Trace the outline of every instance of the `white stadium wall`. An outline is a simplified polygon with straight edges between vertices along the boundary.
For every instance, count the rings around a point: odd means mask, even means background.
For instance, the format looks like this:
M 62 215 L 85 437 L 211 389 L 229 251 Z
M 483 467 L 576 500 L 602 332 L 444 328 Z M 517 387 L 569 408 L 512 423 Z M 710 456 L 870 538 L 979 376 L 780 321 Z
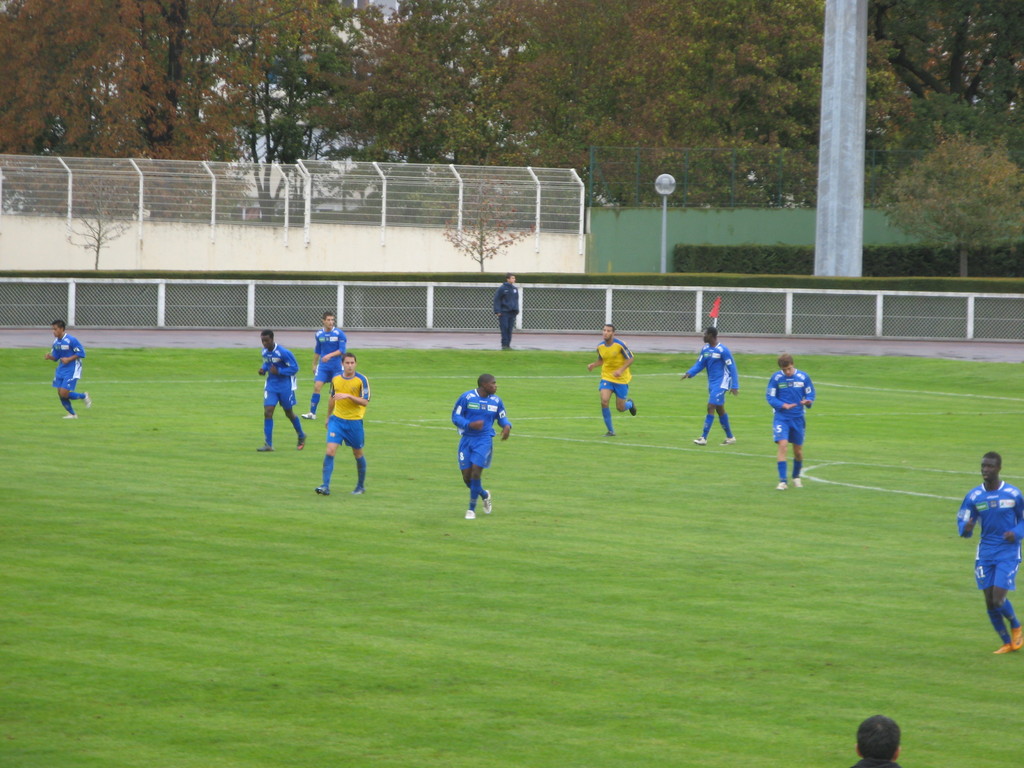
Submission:
M 392 227 L 385 229 L 365 225 L 311 224 L 306 245 L 302 227 L 290 227 L 286 235 L 283 227 L 219 224 L 214 228 L 202 224 L 144 222 L 140 239 L 138 223 L 100 250 L 99 270 L 158 271 L 195 271 L 210 270 L 245 273 L 278 271 L 320 273 L 387 272 L 480 272 L 478 263 L 454 249 L 438 228 Z M 82 236 L 74 234 L 69 240 L 66 220 L 53 217 L 0 215 L 0 271 L 87 271 L 95 268 L 95 252 L 81 246 Z M 485 262 L 486 272 L 585 273 L 585 256 L 579 235 L 555 233 L 530 236 L 510 247 L 503 256 Z M 73 231 L 84 232 L 81 222 L 72 221 Z

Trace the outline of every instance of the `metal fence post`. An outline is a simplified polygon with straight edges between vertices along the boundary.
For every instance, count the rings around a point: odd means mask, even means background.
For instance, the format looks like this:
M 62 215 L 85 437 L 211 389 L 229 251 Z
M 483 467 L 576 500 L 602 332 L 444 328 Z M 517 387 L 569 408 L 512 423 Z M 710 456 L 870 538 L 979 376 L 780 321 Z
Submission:
M 974 339 L 975 307 L 975 296 L 967 296 L 966 317 L 966 339 Z
M 247 281 L 246 320 L 247 327 L 255 327 L 255 292 L 256 282 L 252 280 Z
M 337 325 L 341 326 L 344 320 L 345 288 L 344 283 L 339 282 L 337 285 L 336 312 L 336 317 Z
M 211 180 L 211 201 L 210 224 L 210 236 L 211 242 L 215 242 L 216 212 L 217 188 L 216 181 L 216 177 L 206 161 L 201 161 L 202 166 L 207 172 Z
M 456 179 L 458 183 L 458 198 L 457 221 L 457 231 L 461 232 L 463 228 L 464 189 L 464 185 L 462 177 L 458 172 L 454 164 L 449 164 L 449 168 Z
M 296 166 L 303 178 L 304 182 L 303 188 L 304 204 L 304 245 L 308 246 L 310 242 L 311 214 L 312 179 L 311 175 L 301 160 L 298 160 Z
M 160 280 L 157 284 L 157 327 L 166 327 L 166 280 Z
M 578 185 L 580 194 L 579 213 L 578 253 L 583 255 L 584 249 L 584 241 L 586 201 L 585 186 L 582 180 L 574 169 L 570 169 L 572 176 L 576 181 Z
M 535 225 L 534 223 L 535 235 L 535 252 L 540 253 L 540 247 L 541 213 L 541 183 L 531 167 L 527 166 L 526 170 L 528 171 L 536 186 Z
M 143 239 L 144 203 L 144 177 L 141 170 L 133 158 L 128 160 L 139 176 L 138 197 L 138 239 L 141 243 Z
M 434 288 L 433 284 L 426 286 L 426 305 L 425 309 L 426 321 L 426 325 L 427 329 L 432 329 L 434 322 Z
M 381 204 L 381 244 L 383 247 L 386 243 L 387 185 L 387 178 L 376 161 L 371 164 L 377 172 L 382 181 Z
M 66 171 L 68 175 L 67 190 L 67 204 L 66 227 L 66 235 L 69 240 L 72 234 L 73 182 L 73 175 L 71 170 L 61 157 L 57 157 L 58 160 Z
M 613 287 L 608 285 L 605 289 L 605 324 L 612 324 L 613 322 L 612 318 L 613 304 Z
M 67 316 L 66 323 L 71 326 L 74 326 L 76 321 L 76 282 L 73 280 L 69 280 L 67 288 Z
M 884 293 L 880 292 L 876 295 L 875 322 L 875 335 L 882 338 L 883 332 Z

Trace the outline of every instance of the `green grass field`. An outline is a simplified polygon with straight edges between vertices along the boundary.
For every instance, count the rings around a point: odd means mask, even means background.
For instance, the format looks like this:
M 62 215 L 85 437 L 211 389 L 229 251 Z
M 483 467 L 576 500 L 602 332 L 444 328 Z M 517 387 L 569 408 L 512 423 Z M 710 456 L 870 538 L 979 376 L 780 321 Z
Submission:
M 728 401 L 738 444 L 723 448 L 717 423 L 707 447 L 696 447 L 706 400 L 706 380 L 679 381 L 693 355 L 638 355 L 632 388 L 640 415 L 617 415 L 618 438 L 604 439 L 590 354 L 360 350 L 360 367 L 374 386 L 367 422 L 368 495 L 350 497 L 355 468 L 348 449 L 339 450 L 331 498 L 319 497 L 323 423 L 313 424 L 306 451 L 295 452 L 292 427 L 278 414 L 274 454 L 263 454 L 258 350 L 89 350 L 82 386 L 96 401 L 77 421 L 64 421 L 40 350 L 0 350 L 2 504 L 0 508 L 0 764 L 7 768 L 307 768 L 386 765 L 407 768 L 852 766 L 855 726 L 870 714 L 887 713 L 903 727 L 905 767 L 1000 768 L 1020 762 L 1014 717 L 1024 674 L 1024 654 L 992 656 L 998 642 L 972 578 L 974 544 L 956 536 L 955 513 L 987 450 L 1003 453 L 1005 480 L 1024 484 L 1024 396 L 1018 365 L 890 358 L 797 357 L 819 389 L 806 446 L 805 487 L 778 493 L 765 384 L 775 365 L 766 355 L 740 357 L 741 395 Z M 457 470 L 450 408 L 482 371 L 495 374 L 515 429 L 485 474 L 496 512 L 464 521 L 468 495 Z M 298 408 L 307 406 L 311 379 L 304 371 Z

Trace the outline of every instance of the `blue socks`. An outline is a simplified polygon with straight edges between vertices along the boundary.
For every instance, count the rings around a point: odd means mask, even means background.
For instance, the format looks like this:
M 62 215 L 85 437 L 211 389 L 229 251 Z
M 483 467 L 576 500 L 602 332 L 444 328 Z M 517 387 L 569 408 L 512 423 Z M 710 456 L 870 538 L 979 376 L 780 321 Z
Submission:
M 364 485 L 366 472 L 366 458 L 364 456 L 356 459 L 357 473 L 358 480 L 357 481 L 357 487 L 361 489 Z
M 780 461 L 777 463 L 778 469 L 778 474 L 781 482 L 786 482 L 787 476 L 787 465 L 786 461 Z
M 297 433 L 300 438 L 305 438 L 305 435 L 302 429 L 300 418 L 296 414 L 291 421 L 291 422 Z
M 320 393 L 315 393 L 311 395 L 310 408 L 310 412 L 316 414 L 317 410 L 321 397 Z
M 602 407 L 602 416 L 608 431 L 610 432 L 614 432 L 612 423 L 611 412 L 609 407 Z
M 71 403 L 70 399 L 60 398 L 61 405 L 72 415 L 76 415 Z
M 74 400 L 85 400 L 85 393 L 71 392 L 69 395 L 69 399 Z
M 991 622 L 995 630 L 1005 644 L 1010 644 L 1010 635 L 1005 626 L 1002 608 L 994 608 L 987 611 Z
M 793 465 L 793 478 L 800 477 L 802 469 L 802 460 L 794 460 Z
M 1001 607 L 1000 611 L 1003 617 L 1005 617 L 1010 623 L 1011 628 L 1017 628 L 1021 626 L 1016 616 L 1012 605 L 1008 599 L 1006 599 Z
M 478 498 L 482 495 L 483 491 L 481 479 L 472 479 L 470 483 L 470 497 L 469 510 L 475 510 Z
M 724 414 L 719 415 L 719 421 L 721 425 L 725 432 L 727 438 L 732 438 L 733 436 L 730 425 L 729 418 L 727 413 L 722 413 Z
M 265 444 L 272 447 L 273 422 L 273 418 L 265 418 L 264 425 Z
M 703 430 L 702 437 L 706 439 L 709 433 L 714 421 L 714 414 L 708 414 L 705 418 Z
M 325 455 L 323 462 L 322 479 L 324 486 L 329 487 L 334 467 L 334 456 Z

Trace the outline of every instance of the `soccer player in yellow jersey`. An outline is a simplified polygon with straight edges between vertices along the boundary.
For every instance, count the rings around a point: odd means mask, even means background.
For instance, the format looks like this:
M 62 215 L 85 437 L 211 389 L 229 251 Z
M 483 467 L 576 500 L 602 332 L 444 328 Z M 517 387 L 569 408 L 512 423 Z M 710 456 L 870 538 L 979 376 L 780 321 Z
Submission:
M 616 436 L 611 420 L 610 401 L 613 392 L 616 397 L 616 409 L 621 412 L 628 410 L 633 417 L 638 413 L 633 400 L 628 397 L 628 386 L 631 379 L 630 367 L 635 359 L 626 345 L 615 337 L 615 327 L 609 323 L 602 327 L 603 342 L 597 346 L 597 360 L 587 366 L 589 371 L 601 365 L 601 378 L 599 389 L 603 419 L 607 428 L 606 437 Z
M 366 462 L 363 451 L 364 441 L 363 417 L 370 398 L 370 389 L 367 377 L 356 371 L 357 359 L 355 353 L 345 352 L 342 361 L 342 374 L 333 377 L 332 382 L 334 392 L 330 400 L 329 416 L 327 422 L 327 444 L 323 466 L 322 485 L 316 488 L 315 492 L 320 495 L 330 495 L 330 482 L 333 471 L 335 454 L 340 445 L 345 444 L 352 448 L 357 468 L 357 485 L 351 494 L 358 495 L 365 493 Z

